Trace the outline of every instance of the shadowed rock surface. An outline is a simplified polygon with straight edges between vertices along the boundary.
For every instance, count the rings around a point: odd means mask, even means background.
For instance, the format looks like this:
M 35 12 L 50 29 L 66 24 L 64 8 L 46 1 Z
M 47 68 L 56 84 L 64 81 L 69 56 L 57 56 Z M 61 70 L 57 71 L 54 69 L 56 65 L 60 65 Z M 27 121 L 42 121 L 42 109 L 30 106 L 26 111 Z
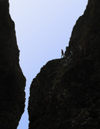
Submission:
M 19 52 L 18 47 L 16 42 L 14 22 L 11 19 L 9 13 L 9 7 L 8 0 L 0 0 L 0 129 L 16 129 L 18 125 L 20 118 L 24 110 L 25 92 L 24 94 L 25 82 L 25 78 L 22 73 L 21 69 L 19 65 Z
M 33 81 L 31 85 L 29 103 L 28 112 L 29 110 L 29 118 L 30 122 L 29 125 L 29 129 L 99 129 L 100 125 L 100 0 L 89 0 L 88 3 L 87 7 L 83 15 L 79 18 L 74 27 L 71 38 L 69 43 L 69 47 L 67 47 L 65 55 L 65 58 L 53 60 L 49 62 L 42 68 L 40 72 Z

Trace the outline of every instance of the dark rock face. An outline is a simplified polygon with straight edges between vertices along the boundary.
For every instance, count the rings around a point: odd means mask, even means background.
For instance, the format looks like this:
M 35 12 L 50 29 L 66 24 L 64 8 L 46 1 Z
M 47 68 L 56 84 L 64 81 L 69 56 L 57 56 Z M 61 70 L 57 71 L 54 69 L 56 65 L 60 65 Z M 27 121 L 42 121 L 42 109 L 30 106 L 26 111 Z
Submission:
M 100 123 L 100 7 L 100 0 L 89 0 L 88 4 L 83 16 L 80 17 L 77 22 L 73 30 L 69 45 L 66 50 L 65 57 L 61 59 L 53 60 L 49 62 L 42 68 L 40 72 L 33 81 L 31 85 L 30 93 L 29 106 L 28 110 L 29 112 L 29 121 L 30 119 L 29 129 L 99 129 Z
M 9 13 L 9 7 L 8 0 L 1 0 L 0 3 L 0 129 L 16 129 L 21 116 L 24 110 L 25 92 L 24 94 L 25 82 L 25 78 L 22 73 L 21 69 L 19 65 L 19 51 L 17 46 L 14 27 L 14 23 L 11 19 Z

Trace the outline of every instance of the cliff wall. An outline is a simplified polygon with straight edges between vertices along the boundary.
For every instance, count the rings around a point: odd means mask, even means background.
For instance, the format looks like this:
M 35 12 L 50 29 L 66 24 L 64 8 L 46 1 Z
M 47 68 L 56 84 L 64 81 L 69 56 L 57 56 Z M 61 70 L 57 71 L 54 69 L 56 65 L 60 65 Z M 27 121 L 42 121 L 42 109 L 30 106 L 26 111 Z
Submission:
M 19 52 L 18 47 L 16 41 L 15 31 L 15 27 L 14 23 L 11 18 L 9 14 L 9 5 L 8 0 L 0 0 L 0 129 L 16 129 L 18 125 L 20 118 L 24 110 L 25 95 L 24 91 L 25 85 L 25 78 L 23 74 L 19 65 Z
M 69 45 L 66 49 L 65 55 L 62 59 L 58 59 L 50 61 L 42 68 L 40 72 L 33 81 L 31 85 L 28 112 L 29 110 L 29 129 L 98 129 L 100 125 L 100 0 L 89 0 L 87 7 L 83 15 L 77 20 L 76 24 L 73 29 L 72 34 Z

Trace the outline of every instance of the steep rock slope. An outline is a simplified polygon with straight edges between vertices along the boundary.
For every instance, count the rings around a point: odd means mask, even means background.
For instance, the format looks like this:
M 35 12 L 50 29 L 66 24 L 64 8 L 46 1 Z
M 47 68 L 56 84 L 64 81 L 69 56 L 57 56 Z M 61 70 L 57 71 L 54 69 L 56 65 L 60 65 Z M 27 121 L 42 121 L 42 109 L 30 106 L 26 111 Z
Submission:
M 24 110 L 25 92 L 24 94 L 25 82 L 25 77 L 24 77 L 20 67 L 19 64 L 19 51 L 17 46 L 14 27 L 14 23 L 11 19 L 9 13 L 9 5 L 8 0 L 1 0 L 0 3 L 0 129 L 16 129 L 21 116 Z
M 53 60 L 49 62 L 42 68 L 40 72 L 33 81 L 31 85 L 28 112 L 29 110 L 29 118 L 30 122 L 29 125 L 29 129 L 99 129 L 100 123 L 100 20 L 100 1 L 98 0 L 89 0 L 88 3 L 87 7 L 83 15 L 79 18 L 74 27 L 71 38 L 69 43 L 69 47 L 67 47 L 65 55 L 65 58 Z

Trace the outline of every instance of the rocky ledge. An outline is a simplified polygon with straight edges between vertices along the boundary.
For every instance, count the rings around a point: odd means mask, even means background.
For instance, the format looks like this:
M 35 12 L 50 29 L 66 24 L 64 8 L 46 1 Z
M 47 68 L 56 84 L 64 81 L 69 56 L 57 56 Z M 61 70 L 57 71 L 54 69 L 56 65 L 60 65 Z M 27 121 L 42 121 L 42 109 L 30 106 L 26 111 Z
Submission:
M 25 85 L 25 77 L 24 77 L 20 67 L 19 64 L 19 52 L 18 47 L 16 41 L 14 22 L 12 20 L 9 14 L 9 5 L 8 0 L 0 0 L 0 129 L 16 129 L 18 125 L 20 118 L 24 110 L 25 95 L 24 91 Z
M 99 129 L 100 123 L 100 0 L 89 0 L 87 7 L 83 15 L 77 20 L 76 24 L 73 29 L 72 34 L 70 41 L 63 58 L 50 61 L 42 68 L 40 72 L 33 81 L 31 85 L 29 103 L 28 112 L 29 110 L 29 129 Z

